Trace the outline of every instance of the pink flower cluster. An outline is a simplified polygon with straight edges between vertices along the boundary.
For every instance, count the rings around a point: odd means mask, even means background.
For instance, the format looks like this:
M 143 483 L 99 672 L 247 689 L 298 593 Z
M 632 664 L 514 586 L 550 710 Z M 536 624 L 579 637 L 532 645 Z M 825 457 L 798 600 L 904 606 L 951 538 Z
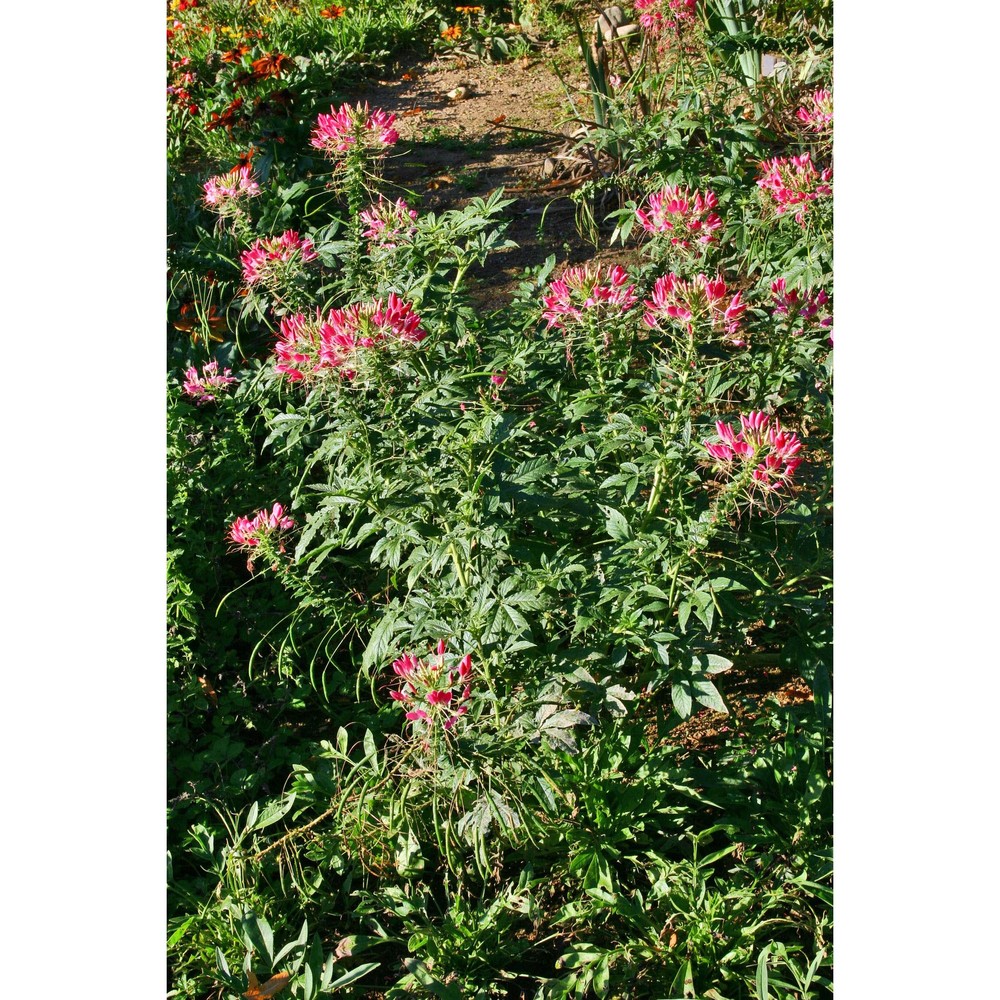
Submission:
M 244 281 L 250 286 L 258 282 L 267 282 L 278 275 L 279 271 L 286 270 L 283 266 L 293 262 L 307 263 L 317 258 L 313 243 L 308 238 L 300 237 L 296 231 L 289 230 L 276 237 L 266 237 L 255 241 L 250 248 L 241 254 Z
M 346 103 L 338 110 L 331 106 L 331 114 L 319 114 L 312 133 L 311 145 L 333 159 L 359 145 L 372 154 L 383 155 L 387 147 L 396 144 L 400 135 L 392 126 L 397 116 L 380 109 L 370 110 L 367 102 L 353 108 Z
M 686 24 L 694 21 L 697 0 L 635 0 L 635 8 L 639 13 L 639 24 L 649 36 L 657 37 L 672 31 L 680 30 Z
M 808 289 L 801 291 L 795 288 L 786 290 L 786 282 L 784 278 L 780 278 L 771 284 L 772 299 L 774 303 L 773 313 L 775 317 L 780 316 L 788 317 L 790 322 L 800 322 L 791 318 L 797 316 L 805 321 L 802 327 L 793 331 L 794 335 L 802 335 L 807 327 L 814 324 L 820 327 L 831 327 L 834 318 L 828 313 L 820 317 L 819 311 L 829 303 L 829 297 L 824 290 L 812 291 Z
M 260 188 L 249 166 L 242 166 L 226 174 L 212 177 L 203 185 L 204 194 L 203 199 L 206 204 L 221 215 L 230 215 L 239 209 L 239 202 L 260 195 Z
M 212 361 L 203 365 L 200 375 L 196 367 L 190 367 L 185 371 L 186 379 L 183 386 L 184 392 L 195 399 L 200 404 L 216 401 L 215 391 L 223 390 L 238 379 L 231 377 L 231 370 L 227 367 L 222 374 L 218 374 L 218 361 Z
M 362 362 L 362 351 L 393 343 L 416 344 L 427 336 L 411 304 L 390 293 L 385 304 L 381 299 L 367 303 L 355 303 L 343 309 L 331 309 L 324 319 L 318 310 L 314 320 L 300 314 L 283 317 L 279 327 L 279 339 L 275 348 L 277 359 L 276 370 L 296 382 L 320 375 L 326 370 L 338 370 L 343 377 L 354 379 Z
M 250 553 L 251 557 L 247 567 L 252 569 L 253 557 L 260 549 L 272 555 L 277 542 L 277 552 L 284 552 L 283 534 L 295 526 L 294 520 L 286 515 L 284 508 L 280 503 L 275 503 L 269 513 L 265 508 L 261 510 L 252 518 L 242 516 L 237 518 L 230 527 L 227 537 L 233 542 L 237 549 Z
M 797 110 L 796 115 L 806 126 L 816 131 L 825 130 L 828 126 L 832 126 L 833 118 L 833 101 L 832 94 L 824 89 L 818 89 L 809 96 L 812 107 L 807 104 Z
M 822 196 L 832 195 L 832 189 L 828 182 L 832 179 L 832 170 L 828 168 L 817 172 L 811 161 L 810 154 L 806 153 L 788 158 L 776 158 L 759 163 L 764 175 L 756 181 L 761 190 L 769 192 L 777 205 L 777 214 L 781 215 L 791 209 L 796 209 L 795 220 L 803 225 L 810 203 Z
M 410 722 L 422 721 L 432 728 L 439 719 L 446 730 L 450 729 L 460 717 L 468 711 L 467 703 L 471 693 L 472 660 L 468 653 L 458 663 L 457 670 L 445 668 L 446 643 L 443 639 L 438 641 L 435 654 L 425 662 L 408 653 L 393 662 L 393 670 L 402 681 L 400 691 L 390 691 L 390 697 L 407 709 L 405 717 Z
M 712 234 L 723 225 L 721 218 L 711 210 L 717 205 L 717 196 L 710 189 L 703 194 L 699 191 L 692 192 L 685 187 L 668 186 L 650 196 L 648 202 L 648 212 L 637 208 L 636 217 L 646 231 L 654 233 L 670 233 L 670 243 L 683 249 L 689 249 L 692 242 L 707 245 L 718 240 Z
M 592 270 L 589 265 L 565 269 L 560 278 L 550 283 L 548 296 L 543 296 L 544 309 L 542 315 L 547 321 L 547 327 L 565 329 L 568 320 L 581 321 L 587 312 L 601 313 L 608 305 L 621 313 L 636 305 L 637 297 L 633 285 L 627 284 L 630 276 L 620 264 L 609 268 L 605 280 L 607 284 L 601 284 L 601 265 Z
M 707 322 L 712 328 L 722 327 L 734 346 L 743 346 L 744 342 L 734 337 L 740 327 L 742 315 L 746 308 L 739 293 L 730 297 L 724 280 L 719 276 L 711 279 L 701 272 L 688 282 L 672 272 L 655 281 L 651 300 L 644 300 L 647 311 L 644 316 L 646 327 L 658 329 L 660 320 L 674 321 L 683 325 L 689 334 L 693 334 L 694 325 Z
M 411 223 L 418 218 L 418 213 L 410 208 L 404 199 L 400 198 L 394 203 L 380 196 L 378 202 L 360 213 L 360 222 L 368 228 L 363 231 L 362 236 L 369 240 L 372 247 L 381 247 L 393 250 L 399 242 L 411 238 L 416 231 Z
M 741 430 L 737 434 L 731 426 L 721 421 L 716 423 L 716 431 L 722 443 L 704 442 L 704 446 L 710 455 L 715 458 L 721 471 L 730 472 L 736 459 L 745 467 L 754 465 L 751 485 L 767 492 L 777 490 L 788 484 L 802 459 L 798 457 L 802 443 L 796 434 L 782 429 L 777 420 L 772 421 L 765 413 L 752 411 L 748 416 L 740 415 Z

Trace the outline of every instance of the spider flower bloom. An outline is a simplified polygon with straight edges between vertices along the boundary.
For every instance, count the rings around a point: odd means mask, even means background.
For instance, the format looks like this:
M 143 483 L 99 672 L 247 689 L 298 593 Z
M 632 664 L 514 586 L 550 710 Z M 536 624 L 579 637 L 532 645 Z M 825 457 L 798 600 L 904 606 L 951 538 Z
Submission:
M 392 663 L 393 670 L 400 679 L 400 690 L 390 692 L 390 697 L 401 704 L 406 711 L 405 717 L 410 722 L 423 721 L 431 727 L 440 722 L 446 730 L 450 729 L 460 717 L 468 711 L 467 703 L 471 694 L 472 667 L 471 654 L 464 655 L 455 668 L 446 666 L 446 642 L 439 639 L 434 653 L 425 661 L 407 653 Z
M 683 249 L 689 249 L 692 243 L 707 245 L 718 240 L 712 234 L 723 225 L 721 218 L 711 210 L 717 205 L 717 196 L 710 190 L 703 195 L 700 191 L 691 192 L 687 188 L 669 186 L 651 195 L 648 200 L 648 210 L 636 209 L 636 217 L 646 231 L 653 233 L 670 233 L 670 243 Z
M 833 124 L 833 101 L 832 94 L 824 89 L 818 89 L 810 95 L 806 105 L 797 110 L 796 115 L 805 125 L 815 131 L 822 131 Z
M 418 218 L 418 213 L 410 208 L 404 199 L 400 198 L 394 203 L 387 200 L 380 196 L 378 202 L 360 213 L 360 222 L 368 228 L 362 232 L 362 236 L 369 240 L 370 248 L 381 247 L 387 249 L 395 249 L 399 242 L 411 239 L 417 230 L 411 223 Z
M 301 238 L 296 231 L 289 230 L 276 237 L 266 237 L 255 241 L 250 248 L 241 254 L 244 280 L 248 286 L 260 282 L 268 283 L 276 278 L 290 277 L 300 263 L 306 263 L 317 258 L 313 243 L 307 238 Z
M 793 330 L 793 334 L 797 336 L 804 334 L 807 328 L 813 325 L 826 328 L 832 326 L 833 318 L 828 312 L 820 317 L 820 310 L 827 306 L 830 298 L 824 290 L 812 291 L 808 289 L 801 291 L 795 288 L 787 289 L 785 278 L 780 278 L 771 284 L 774 317 L 784 317 L 789 323 L 804 322 L 800 328 Z M 801 320 L 794 319 L 797 315 Z
M 605 280 L 607 284 L 601 284 L 601 265 L 591 271 L 590 265 L 566 269 L 559 279 L 552 282 L 549 287 L 549 295 L 542 297 L 545 307 L 541 316 L 546 319 L 548 328 L 565 329 L 567 321 L 581 321 L 588 312 L 598 316 L 611 309 L 617 312 L 624 312 L 633 307 L 638 300 L 633 285 L 627 284 L 629 277 L 625 269 L 620 265 L 609 268 Z
M 668 31 L 680 32 L 686 24 L 694 22 L 696 0 L 635 0 L 635 9 L 640 12 L 638 22 L 647 34 L 653 37 L 665 35 Z
M 396 144 L 400 135 L 392 126 L 397 116 L 379 109 L 370 112 L 367 102 L 363 106 L 359 104 L 353 108 L 345 102 L 339 110 L 331 107 L 331 114 L 319 114 L 312 134 L 311 145 L 320 150 L 331 159 L 337 159 L 339 154 L 346 153 L 360 144 L 363 148 L 374 155 L 382 156 L 387 147 Z
M 319 354 L 321 364 L 325 367 L 339 368 L 346 377 L 354 378 L 363 359 L 360 353 L 365 349 L 372 349 L 397 343 L 417 344 L 428 335 L 420 325 L 420 316 L 414 312 L 411 304 L 403 300 L 394 293 L 390 293 L 384 304 L 381 299 L 367 303 L 355 303 L 343 309 L 332 309 L 320 329 L 321 343 Z
M 240 202 L 260 194 L 260 188 L 249 166 L 243 165 L 226 174 L 210 178 L 203 186 L 204 193 L 203 200 L 205 204 L 222 216 L 231 215 L 240 210 Z
M 741 292 L 729 297 L 726 285 L 721 276 L 711 279 L 701 272 L 688 282 L 672 272 L 655 281 L 651 300 L 644 301 L 647 310 L 643 318 L 647 327 L 658 330 L 661 319 L 680 324 L 691 334 L 696 323 L 706 323 L 714 329 L 721 327 L 735 346 L 742 346 L 743 342 L 734 338 L 740 327 L 742 315 L 746 308 L 741 299 Z
M 757 181 L 758 187 L 770 194 L 776 204 L 776 214 L 781 215 L 790 210 L 795 210 L 795 221 L 804 226 L 809 204 L 822 196 L 832 195 L 832 188 L 828 182 L 832 179 L 832 170 L 828 168 L 818 173 L 811 162 L 810 153 L 788 158 L 776 158 L 759 163 L 763 174 Z
M 321 369 L 328 366 L 323 364 L 320 357 L 322 315 L 318 309 L 315 318 L 307 318 L 305 314 L 286 315 L 280 320 L 278 340 L 275 346 L 276 361 L 275 370 L 289 378 L 293 382 L 303 381 L 319 373 Z
M 751 470 L 748 486 L 770 493 L 789 484 L 795 471 L 802 461 L 799 456 L 801 441 L 795 433 L 782 429 L 777 421 L 760 412 L 740 416 L 741 429 L 738 433 L 729 425 L 721 421 L 715 423 L 719 442 L 703 441 L 705 449 L 716 461 L 716 470 L 731 474 L 738 465 L 744 470 Z
M 231 370 L 227 367 L 222 374 L 218 374 L 218 361 L 212 361 L 203 365 L 200 376 L 196 367 L 190 367 L 185 371 L 186 378 L 183 387 L 185 393 L 193 398 L 200 404 L 212 402 L 216 399 L 215 392 L 226 389 L 228 385 L 235 383 L 238 379 L 231 377 Z
M 227 536 L 237 551 L 249 552 L 248 568 L 252 569 L 253 558 L 259 552 L 269 556 L 285 551 L 284 542 L 284 534 L 295 526 L 294 520 L 286 515 L 284 508 L 280 503 L 275 503 L 270 512 L 265 509 L 260 510 L 253 518 L 242 516 L 237 518 L 230 527 Z

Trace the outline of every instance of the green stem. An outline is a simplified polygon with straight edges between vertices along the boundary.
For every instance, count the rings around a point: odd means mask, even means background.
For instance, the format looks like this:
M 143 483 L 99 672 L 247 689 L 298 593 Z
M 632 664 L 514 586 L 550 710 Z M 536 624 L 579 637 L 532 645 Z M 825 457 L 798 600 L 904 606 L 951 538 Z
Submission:
M 467 578 L 454 542 L 453 541 L 448 544 L 448 550 L 452 558 L 455 569 L 462 587 L 467 590 L 469 586 Z

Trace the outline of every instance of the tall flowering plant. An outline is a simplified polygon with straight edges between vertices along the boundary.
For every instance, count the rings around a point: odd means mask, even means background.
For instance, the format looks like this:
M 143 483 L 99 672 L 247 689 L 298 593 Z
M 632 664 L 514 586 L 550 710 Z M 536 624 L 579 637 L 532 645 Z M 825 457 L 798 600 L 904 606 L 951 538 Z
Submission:
M 802 106 L 797 109 L 796 116 L 805 127 L 815 132 L 825 132 L 833 128 L 833 96 L 828 90 L 820 88 L 810 94 Z
M 296 287 L 304 273 L 304 265 L 316 259 L 317 255 L 312 241 L 299 235 L 296 231 L 288 230 L 279 235 L 259 238 L 240 256 L 244 281 L 249 286 L 259 285 L 264 287 L 280 300 L 284 297 L 290 297 L 293 301 L 301 296 Z
M 741 498 L 755 505 L 766 504 L 779 491 L 787 489 L 796 470 L 802 461 L 800 454 L 802 443 L 796 434 L 782 428 L 778 421 L 759 411 L 752 411 L 747 415 L 741 415 L 739 431 L 721 420 L 716 423 L 717 441 L 703 441 L 705 450 L 715 461 L 715 470 L 729 480 L 724 496 L 736 502 Z
M 393 669 L 400 681 L 400 689 L 390 691 L 390 697 L 404 709 L 406 721 L 425 726 L 430 731 L 450 730 L 461 717 L 467 713 L 471 694 L 473 669 L 471 654 L 465 654 L 456 665 L 448 666 L 445 640 L 440 639 L 434 653 L 425 660 L 408 653 L 393 662 Z
M 371 110 L 367 103 L 353 107 L 345 102 L 339 109 L 331 107 L 331 114 L 319 114 L 314 125 L 310 141 L 313 148 L 319 150 L 333 165 L 335 180 L 342 184 L 347 196 L 349 207 L 355 216 L 360 214 L 364 202 L 365 192 L 380 178 L 383 159 L 388 151 L 399 140 L 399 132 L 393 127 L 397 116 L 381 109 Z
M 252 517 L 240 516 L 231 524 L 227 536 L 236 551 L 248 553 L 247 568 L 252 573 L 254 560 L 259 557 L 268 562 L 276 569 L 278 565 L 279 555 L 284 553 L 287 532 L 295 527 L 295 521 L 287 515 L 282 504 L 276 502 L 270 510 L 262 509 Z
M 250 199 L 260 196 L 261 190 L 259 184 L 250 167 L 244 164 L 225 174 L 210 177 L 203 185 L 202 203 L 218 216 L 220 226 L 230 225 L 238 238 L 246 239 L 250 232 L 250 217 L 247 205 Z
M 295 382 L 311 382 L 332 372 L 345 379 L 363 384 L 381 381 L 383 373 L 390 368 L 395 349 L 419 344 L 427 335 L 413 306 L 391 292 L 386 300 L 379 299 L 365 303 L 355 303 L 342 309 L 331 309 L 324 318 L 320 310 L 312 318 L 303 313 L 283 317 L 280 323 L 278 341 L 275 347 L 276 361 L 275 370 Z
M 614 344 L 614 330 L 623 316 L 637 304 L 638 296 L 625 268 L 620 265 L 610 266 L 604 274 L 601 265 L 589 265 L 567 268 L 559 278 L 550 283 L 547 294 L 542 297 L 543 305 L 542 318 L 546 320 L 547 328 L 561 330 L 565 339 L 567 362 L 574 367 L 574 340 L 581 336 L 590 353 L 601 389 L 605 389 L 605 368 Z
M 183 390 L 186 395 L 200 404 L 215 402 L 217 393 L 227 391 L 228 386 L 238 381 L 235 377 L 231 377 L 231 371 L 228 367 L 219 375 L 219 362 L 214 360 L 203 365 L 200 373 L 196 367 L 191 367 L 186 370 Z
M 655 281 L 651 299 L 645 300 L 646 311 L 643 318 L 645 325 L 652 330 L 661 330 L 664 323 L 680 327 L 693 339 L 697 330 L 704 334 L 720 333 L 732 346 L 745 346 L 745 341 L 740 335 L 742 317 L 746 307 L 739 292 L 732 296 L 721 276 L 710 278 L 701 272 L 690 280 L 681 279 L 676 273 L 670 272 Z
M 719 199 L 713 191 L 692 191 L 685 187 L 670 185 L 650 195 L 643 208 L 636 208 L 636 218 L 646 232 L 653 235 L 652 254 L 654 260 L 660 260 L 667 256 L 674 256 L 683 261 L 703 258 L 707 250 L 718 241 L 717 231 L 723 226 L 722 218 L 714 210 Z
M 360 213 L 361 224 L 366 227 L 361 234 L 368 242 L 369 252 L 379 249 L 390 250 L 411 239 L 416 230 L 412 223 L 418 218 L 418 213 L 410 208 L 405 200 L 399 197 L 394 203 L 380 196 L 378 201 Z
M 829 198 L 832 194 L 832 169 L 826 168 L 818 172 L 811 160 L 810 152 L 806 152 L 800 155 L 784 158 L 775 158 L 760 162 L 761 175 L 757 181 L 758 188 L 765 193 L 777 216 L 792 212 L 797 223 L 804 226 L 810 207 L 819 200 Z

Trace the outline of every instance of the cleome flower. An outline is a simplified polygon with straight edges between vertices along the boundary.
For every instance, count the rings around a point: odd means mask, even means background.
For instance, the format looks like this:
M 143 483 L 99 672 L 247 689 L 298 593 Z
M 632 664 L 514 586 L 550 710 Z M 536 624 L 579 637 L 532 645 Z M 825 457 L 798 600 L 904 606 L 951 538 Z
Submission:
M 400 198 L 394 203 L 379 195 L 379 201 L 368 209 L 361 212 L 359 217 L 362 224 L 367 227 L 362 233 L 363 237 L 369 240 L 369 248 L 381 247 L 387 249 L 394 249 L 403 241 L 410 240 L 417 230 L 411 223 L 418 218 L 418 213 L 410 208 L 404 199 Z
M 788 158 L 776 158 L 761 162 L 760 167 L 763 173 L 756 183 L 761 190 L 769 193 L 776 205 L 776 215 L 782 215 L 791 210 L 795 210 L 795 221 L 804 226 L 810 202 L 832 194 L 832 188 L 828 182 L 832 180 L 832 170 L 828 168 L 817 172 L 811 161 L 810 153 L 806 153 Z
M 738 433 L 729 425 L 719 420 L 716 425 L 719 442 L 703 442 L 705 448 L 716 461 L 716 470 L 731 475 L 737 466 L 750 474 L 746 486 L 750 493 L 755 489 L 768 493 L 788 485 L 802 460 L 798 456 L 802 443 L 796 434 L 782 429 L 777 421 L 758 411 L 752 411 L 748 416 L 740 415 L 741 428 Z
M 241 166 L 225 174 L 209 178 L 203 186 L 204 193 L 203 200 L 206 205 L 224 217 L 241 210 L 241 202 L 260 194 L 260 188 L 249 166 Z
M 231 376 L 230 368 L 225 368 L 223 374 L 218 374 L 218 361 L 213 361 L 203 364 L 200 375 L 196 367 L 190 367 L 185 371 L 186 379 L 183 385 L 184 392 L 201 404 L 213 402 L 216 398 L 215 393 L 221 390 L 225 390 L 229 385 L 239 380 Z
M 815 131 L 822 131 L 833 125 L 833 101 L 832 94 L 824 89 L 818 89 L 810 95 L 805 105 L 796 110 L 796 117 L 808 127 Z
M 279 503 L 275 503 L 269 513 L 266 509 L 260 510 L 252 519 L 245 516 L 237 517 L 230 527 L 227 536 L 233 544 L 234 550 L 248 553 L 247 569 L 252 572 L 254 559 L 259 555 L 271 560 L 276 560 L 277 554 L 285 551 L 285 533 L 295 527 L 295 521 L 286 515 L 284 507 Z
M 399 140 L 399 134 L 392 126 L 397 116 L 379 109 L 370 112 L 367 102 L 353 108 L 345 102 L 339 110 L 331 106 L 331 114 L 319 114 L 312 133 L 311 145 L 324 153 L 328 158 L 337 159 L 338 155 L 359 147 L 374 155 L 382 156 L 388 147 L 394 145 Z
M 689 249 L 693 243 L 707 245 L 717 241 L 717 237 L 712 234 L 723 225 L 721 218 L 711 210 L 717 205 L 717 196 L 710 190 L 703 195 L 700 191 L 691 192 L 687 187 L 668 186 L 648 197 L 648 210 L 636 209 L 636 217 L 645 230 L 652 233 L 670 233 L 670 243 L 683 249 Z
M 445 667 L 446 642 L 442 639 L 437 643 L 435 652 L 425 661 L 407 653 L 393 662 L 393 669 L 401 682 L 399 691 L 390 691 L 390 697 L 406 709 L 405 718 L 412 722 L 424 722 L 430 729 L 439 723 L 448 731 L 461 716 L 467 713 L 471 691 L 472 667 L 471 654 L 464 654 L 456 668 Z
M 615 312 L 624 312 L 633 307 L 638 300 L 633 285 L 627 283 L 630 277 L 624 267 L 617 265 L 609 268 L 603 285 L 600 265 L 593 269 L 588 265 L 579 267 L 567 268 L 559 278 L 550 284 L 548 296 L 543 296 L 544 309 L 541 316 L 546 319 L 548 328 L 565 329 L 567 322 L 580 321 L 588 314 L 599 315 L 611 309 Z
M 821 315 L 820 310 L 826 311 L 829 298 L 825 290 L 813 290 L 786 289 L 786 281 L 782 276 L 771 284 L 774 317 L 784 317 L 790 323 L 802 323 L 800 327 L 792 331 L 795 336 L 802 336 L 810 326 L 829 328 L 833 322 L 833 316 L 828 313 Z
M 244 281 L 248 286 L 260 282 L 267 284 L 292 276 L 290 272 L 296 271 L 299 264 L 314 260 L 317 256 L 312 242 L 307 238 L 300 237 L 296 231 L 289 230 L 276 237 L 266 237 L 255 241 L 250 248 L 241 254 Z
M 639 13 L 638 22 L 647 34 L 653 37 L 663 36 L 669 32 L 679 32 L 685 25 L 694 22 L 696 4 L 696 0 L 635 0 L 635 8 Z
M 706 324 L 714 329 L 721 327 L 733 346 L 743 346 L 744 342 L 736 337 L 746 307 L 741 298 L 741 292 L 729 297 L 726 284 L 720 275 L 711 279 L 701 272 L 689 281 L 672 272 L 655 281 L 651 300 L 644 301 L 647 310 L 643 318 L 647 327 L 658 330 L 663 320 L 683 326 L 688 333 L 693 335 L 695 324 Z
M 387 348 L 395 344 L 417 344 L 427 336 L 411 304 L 391 292 L 386 300 L 352 304 L 343 309 L 331 309 L 325 317 L 318 311 L 313 319 L 302 313 L 283 317 L 279 327 L 279 338 L 275 348 L 277 359 L 275 369 L 295 382 L 316 378 L 328 371 L 336 371 L 345 378 L 353 379 L 365 365 L 367 351 Z

